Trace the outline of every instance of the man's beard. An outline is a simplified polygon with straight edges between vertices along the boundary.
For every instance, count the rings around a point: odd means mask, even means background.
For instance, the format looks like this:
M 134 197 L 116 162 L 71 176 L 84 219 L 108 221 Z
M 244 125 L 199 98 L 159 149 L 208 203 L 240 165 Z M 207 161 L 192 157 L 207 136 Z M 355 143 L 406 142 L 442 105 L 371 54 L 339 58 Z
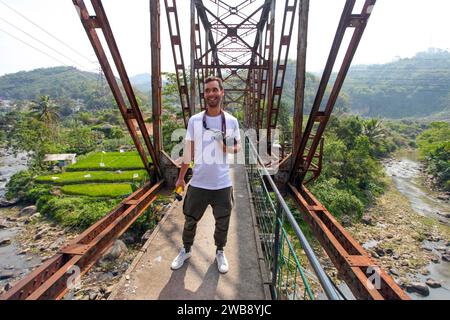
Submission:
M 220 107 L 222 100 L 220 97 L 218 98 L 211 103 L 211 102 L 206 99 L 205 98 L 206 104 L 206 106 L 211 108 Z

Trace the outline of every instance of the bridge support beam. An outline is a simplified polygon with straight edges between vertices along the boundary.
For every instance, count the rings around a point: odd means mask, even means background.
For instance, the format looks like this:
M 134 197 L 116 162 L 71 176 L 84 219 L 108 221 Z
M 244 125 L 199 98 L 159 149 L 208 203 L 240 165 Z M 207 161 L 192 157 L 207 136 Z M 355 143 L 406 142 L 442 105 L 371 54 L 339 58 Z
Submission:
M 301 191 L 289 183 L 288 185 L 296 203 L 315 235 L 352 292 L 357 299 L 372 300 L 408 300 L 410 299 L 388 274 L 384 271 L 370 258 L 368 254 L 350 235 L 337 221 L 319 201 L 304 186 Z
M 152 94 L 152 114 L 153 136 L 153 141 L 159 163 L 161 159 L 160 151 L 163 149 L 162 140 L 162 121 L 161 123 L 162 106 L 161 89 L 162 91 L 161 68 L 161 53 L 160 30 L 160 5 L 159 1 L 150 1 L 151 44 L 151 59 L 152 69 L 151 80 L 152 86 L 151 90 Z

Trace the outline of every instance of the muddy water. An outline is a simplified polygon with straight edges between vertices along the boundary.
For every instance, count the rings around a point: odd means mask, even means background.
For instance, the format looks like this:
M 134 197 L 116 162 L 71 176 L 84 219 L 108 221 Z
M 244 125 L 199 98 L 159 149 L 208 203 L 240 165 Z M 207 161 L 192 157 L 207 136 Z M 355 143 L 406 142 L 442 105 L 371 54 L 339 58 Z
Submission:
M 424 174 L 418 158 L 417 152 L 411 151 L 400 153 L 395 159 L 385 163 L 386 173 L 391 176 L 398 191 L 404 195 L 409 201 L 413 210 L 422 216 L 426 216 L 445 224 L 450 225 L 450 220 L 444 216 L 450 213 L 450 205 L 448 201 L 444 201 L 437 198 L 438 194 L 426 186 Z M 431 275 L 425 276 L 420 274 L 411 276 L 414 280 L 424 283 L 428 277 L 438 281 L 442 284 L 441 288 L 434 289 L 430 288 L 430 295 L 425 298 L 415 293 L 409 293 L 412 299 L 431 300 L 445 299 L 446 300 L 450 299 L 450 263 L 441 260 L 439 264 L 431 263 L 427 267 Z M 446 245 L 443 241 L 435 243 L 424 241 L 423 245 L 433 249 L 434 254 L 441 255 L 436 249 L 436 247 Z
M 445 215 L 450 213 L 450 203 L 437 199 L 438 193 L 425 186 L 424 179 L 424 175 L 421 170 L 421 166 L 418 160 L 416 152 L 412 151 L 410 152 L 404 152 L 399 155 L 398 158 L 385 164 L 386 172 L 389 176 L 391 176 L 398 191 L 402 193 L 409 201 L 413 210 L 422 215 L 450 224 L 450 219 L 446 218 Z

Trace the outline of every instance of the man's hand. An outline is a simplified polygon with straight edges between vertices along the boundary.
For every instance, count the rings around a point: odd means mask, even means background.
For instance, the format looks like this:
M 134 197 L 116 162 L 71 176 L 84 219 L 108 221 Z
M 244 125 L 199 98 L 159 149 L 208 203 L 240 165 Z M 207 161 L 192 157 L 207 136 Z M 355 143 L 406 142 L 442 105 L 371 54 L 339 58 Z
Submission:
M 183 192 L 186 186 L 186 184 L 184 180 L 185 179 L 180 179 L 180 177 L 176 182 L 175 190 L 177 190 L 180 186 L 182 189 Z

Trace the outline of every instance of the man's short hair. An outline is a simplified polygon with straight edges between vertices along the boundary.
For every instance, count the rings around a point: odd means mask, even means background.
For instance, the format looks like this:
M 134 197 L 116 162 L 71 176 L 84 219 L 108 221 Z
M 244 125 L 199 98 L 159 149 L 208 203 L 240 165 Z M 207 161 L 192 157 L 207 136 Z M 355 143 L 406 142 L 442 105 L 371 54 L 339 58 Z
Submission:
M 215 76 L 211 76 L 207 78 L 206 78 L 204 82 L 205 84 L 205 85 L 210 82 L 215 81 L 217 81 L 219 86 L 220 90 L 223 90 L 224 89 L 223 84 L 223 82 L 221 78 Z

